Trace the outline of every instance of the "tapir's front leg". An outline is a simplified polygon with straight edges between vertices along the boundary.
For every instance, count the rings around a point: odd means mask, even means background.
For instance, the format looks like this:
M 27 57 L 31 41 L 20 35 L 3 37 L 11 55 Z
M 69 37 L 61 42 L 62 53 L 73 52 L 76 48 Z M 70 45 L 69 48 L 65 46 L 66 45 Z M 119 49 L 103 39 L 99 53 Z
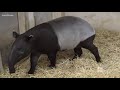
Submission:
M 30 58 L 31 67 L 28 73 L 29 74 L 34 74 L 35 69 L 37 64 L 38 58 L 39 60 L 40 53 L 36 52 L 32 52 Z
M 9 73 L 11 74 L 15 73 L 15 67 L 14 67 L 16 63 L 14 62 L 12 62 L 8 61 Z
M 15 73 L 15 70 L 14 65 L 9 65 L 9 72 L 10 74 Z

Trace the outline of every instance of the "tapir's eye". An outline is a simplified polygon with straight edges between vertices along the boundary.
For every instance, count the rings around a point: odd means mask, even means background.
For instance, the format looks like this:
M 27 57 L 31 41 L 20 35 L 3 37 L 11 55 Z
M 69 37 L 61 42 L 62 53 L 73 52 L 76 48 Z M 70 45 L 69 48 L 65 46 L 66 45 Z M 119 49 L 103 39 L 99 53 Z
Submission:
M 23 52 L 22 48 L 18 48 L 17 50 L 19 51 L 16 51 L 20 54 L 24 54 L 24 50 Z
M 21 55 L 22 54 L 24 54 L 24 52 L 22 51 L 17 51 L 17 53 Z
M 24 54 L 24 52 L 23 51 L 19 51 L 20 54 Z

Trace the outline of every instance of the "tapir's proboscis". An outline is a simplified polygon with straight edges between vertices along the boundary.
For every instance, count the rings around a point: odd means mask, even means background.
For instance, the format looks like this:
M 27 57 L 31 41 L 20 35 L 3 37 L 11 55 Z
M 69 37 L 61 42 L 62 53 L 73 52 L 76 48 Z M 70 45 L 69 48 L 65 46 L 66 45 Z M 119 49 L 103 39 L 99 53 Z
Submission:
M 43 23 L 38 25 L 30 29 L 21 35 L 15 32 L 13 32 L 13 36 L 15 39 L 10 52 L 8 60 L 9 72 L 11 73 L 15 73 L 15 64 L 21 60 L 22 59 L 26 57 L 30 54 L 30 62 L 31 66 L 29 72 L 28 70 L 28 74 L 34 74 L 38 59 L 39 58 L 41 54 L 46 54 L 48 57 L 50 61 L 50 63 L 49 67 L 56 67 L 56 55 L 58 51 L 74 49 L 74 55 L 72 59 L 71 57 L 71 60 L 76 59 L 76 58 L 81 56 L 83 52 L 82 53 L 82 48 L 88 49 L 95 57 L 95 58 L 97 62 L 101 62 L 99 53 L 98 49 L 93 43 L 93 42 L 95 38 L 95 31 L 91 25 L 86 21 L 80 18 L 72 16 L 65 16 Z

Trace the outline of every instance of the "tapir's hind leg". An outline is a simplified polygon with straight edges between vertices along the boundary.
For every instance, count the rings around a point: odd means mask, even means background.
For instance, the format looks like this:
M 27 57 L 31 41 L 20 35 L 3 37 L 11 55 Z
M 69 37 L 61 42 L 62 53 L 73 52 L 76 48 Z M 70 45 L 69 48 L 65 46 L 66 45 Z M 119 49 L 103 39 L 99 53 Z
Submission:
M 83 53 L 81 48 L 80 43 L 74 50 L 75 55 L 74 56 L 72 59 L 72 60 L 77 58 L 77 55 L 79 58 L 82 54 Z
M 98 49 L 93 43 L 95 36 L 95 35 L 91 37 L 84 41 L 79 44 L 81 44 L 81 48 L 82 47 L 89 50 L 95 57 L 97 62 L 101 62 L 100 58 L 101 60 Z

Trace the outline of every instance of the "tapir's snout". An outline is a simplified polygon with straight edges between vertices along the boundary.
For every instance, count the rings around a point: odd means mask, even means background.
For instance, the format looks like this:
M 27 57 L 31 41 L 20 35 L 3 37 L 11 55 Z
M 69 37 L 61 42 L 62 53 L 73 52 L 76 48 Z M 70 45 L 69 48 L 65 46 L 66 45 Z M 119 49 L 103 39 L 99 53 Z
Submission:
M 15 73 L 15 66 L 14 68 L 15 64 L 16 64 L 21 60 L 28 56 L 29 55 L 29 51 L 27 51 L 24 53 L 22 53 L 18 51 L 12 51 L 12 49 L 8 58 L 8 61 L 9 73 Z
M 11 73 L 15 73 L 15 67 L 14 69 L 15 64 L 16 64 L 21 60 L 28 56 L 29 55 L 31 50 L 30 45 L 26 40 L 26 37 L 23 35 L 19 35 L 18 33 L 14 32 L 13 33 L 13 37 L 16 39 L 12 45 L 11 49 L 9 53 L 8 62 L 9 72 Z M 30 38 L 29 36 L 28 40 Z
M 8 64 L 9 72 L 10 74 L 15 73 L 15 70 L 14 65 L 16 64 L 15 60 L 17 59 L 15 55 L 16 54 L 11 53 L 13 52 L 11 51 L 9 56 L 8 59 Z

